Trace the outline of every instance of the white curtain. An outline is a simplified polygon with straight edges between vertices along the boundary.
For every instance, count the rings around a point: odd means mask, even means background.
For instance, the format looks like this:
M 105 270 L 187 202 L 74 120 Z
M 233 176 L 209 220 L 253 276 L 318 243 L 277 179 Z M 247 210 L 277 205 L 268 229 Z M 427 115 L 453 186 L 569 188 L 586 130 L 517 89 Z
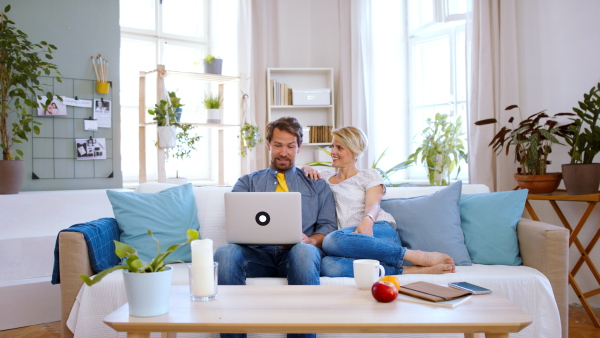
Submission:
M 246 122 L 256 125 L 255 109 L 253 105 L 255 98 L 253 82 L 252 61 L 253 63 L 252 52 L 252 15 L 251 0 L 239 0 L 238 9 L 238 58 L 240 74 L 240 105 L 241 117 L 240 124 L 242 125 Z M 241 159 L 241 175 L 245 175 L 258 169 L 256 161 L 258 149 L 255 148 Z M 261 147 L 260 143 L 257 148 Z
M 497 156 L 501 157 L 497 162 L 497 157 L 488 145 L 501 124 L 475 126 L 473 122 L 489 118 L 496 118 L 503 126 L 512 114 L 503 110 L 506 106 L 519 103 L 516 22 L 515 0 L 474 0 L 467 21 L 468 46 L 470 49 L 468 67 L 470 72 L 469 95 L 469 129 L 468 133 L 469 145 L 469 175 L 471 183 L 482 183 L 488 185 L 492 191 L 510 190 L 516 186 L 513 175 L 516 171 L 516 166 L 513 162 L 513 153 L 507 160 L 504 152 Z

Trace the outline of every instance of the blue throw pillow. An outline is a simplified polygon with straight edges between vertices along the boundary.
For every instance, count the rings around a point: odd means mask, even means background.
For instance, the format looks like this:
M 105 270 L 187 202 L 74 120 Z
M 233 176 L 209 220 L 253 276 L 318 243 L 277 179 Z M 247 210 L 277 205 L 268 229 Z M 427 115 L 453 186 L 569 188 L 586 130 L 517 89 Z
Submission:
M 527 189 L 479 194 L 463 195 L 460 201 L 461 226 L 464 232 L 466 245 L 473 263 L 495 265 L 510 265 L 514 266 L 523 264 L 519 252 L 519 246 L 516 228 L 518 222 L 522 216 L 528 192 Z
M 149 262 L 156 256 L 157 252 L 154 240 L 147 233 L 148 229 L 152 231 L 154 236 L 160 241 L 162 253 L 171 245 L 184 243 L 187 239 L 185 232 L 189 229 L 199 230 L 200 225 L 197 215 L 197 207 L 192 186 L 189 182 L 188 184 L 170 188 L 154 193 L 120 192 L 107 189 L 107 194 L 112 206 L 120 231 L 120 241 L 134 247 L 142 260 Z M 185 262 L 191 262 L 191 250 L 189 244 L 179 248 L 167 257 L 167 261 L 172 260 L 181 260 Z
M 463 232 L 460 226 L 460 219 L 459 202 L 463 183 L 459 181 L 431 195 L 402 199 L 403 198 L 382 200 L 381 207 L 392 215 L 395 219 L 399 236 L 403 246 L 409 249 L 445 253 L 452 257 L 456 266 L 467 266 L 472 264 L 465 243 Z

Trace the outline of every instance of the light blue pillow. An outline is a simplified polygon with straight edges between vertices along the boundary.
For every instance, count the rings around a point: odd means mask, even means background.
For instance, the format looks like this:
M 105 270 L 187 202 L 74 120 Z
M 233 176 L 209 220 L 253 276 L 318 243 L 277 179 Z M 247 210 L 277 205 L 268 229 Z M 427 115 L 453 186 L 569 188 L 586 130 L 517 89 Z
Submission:
M 197 207 L 191 183 L 170 188 L 154 193 L 120 192 L 107 189 L 107 194 L 112 206 L 120 231 L 120 241 L 134 247 L 142 260 L 149 262 L 156 256 L 157 252 L 154 240 L 147 233 L 148 229 L 152 231 L 154 236 L 160 241 L 162 253 L 170 246 L 174 244 L 180 244 L 186 241 L 186 231 L 190 229 L 199 230 L 200 225 L 197 215 Z M 167 261 L 172 260 L 181 260 L 185 262 L 191 262 L 191 250 L 189 244 L 179 248 L 167 257 Z
M 456 266 L 467 266 L 472 264 L 465 243 L 464 236 L 460 224 L 459 202 L 462 188 L 462 182 L 458 181 L 431 195 L 402 199 L 403 198 L 382 200 L 381 207 L 392 215 L 396 221 L 397 229 L 402 245 L 409 249 L 445 253 L 452 257 Z
M 519 252 L 519 246 L 516 228 L 518 222 L 522 216 L 528 192 L 527 189 L 511 191 L 463 195 L 460 201 L 461 226 L 464 232 L 466 245 L 473 263 L 495 265 L 510 265 L 514 266 L 523 264 Z

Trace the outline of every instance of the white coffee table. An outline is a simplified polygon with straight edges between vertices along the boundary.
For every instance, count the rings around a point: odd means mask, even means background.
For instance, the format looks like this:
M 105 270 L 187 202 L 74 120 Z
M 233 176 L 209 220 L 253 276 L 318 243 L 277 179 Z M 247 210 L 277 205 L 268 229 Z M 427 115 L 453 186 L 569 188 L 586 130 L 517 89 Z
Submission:
M 192 302 L 189 297 L 189 286 L 172 286 L 169 313 L 160 316 L 150 317 L 129 317 L 127 303 L 105 317 L 104 322 L 118 332 L 128 332 L 128 337 L 149 337 L 150 332 L 211 332 L 234 333 L 464 333 L 466 337 L 472 337 L 474 333 L 485 333 L 486 337 L 508 337 L 509 333 L 521 331 L 532 322 L 532 318 L 503 296 L 494 294 L 474 296 L 467 302 L 455 308 L 448 308 L 401 301 L 397 300 L 390 303 L 379 303 L 373 299 L 369 290 L 360 290 L 353 286 L 290 286 L 286 285 L 268 286 L 219 286 L 219 299 L 208 302 Z

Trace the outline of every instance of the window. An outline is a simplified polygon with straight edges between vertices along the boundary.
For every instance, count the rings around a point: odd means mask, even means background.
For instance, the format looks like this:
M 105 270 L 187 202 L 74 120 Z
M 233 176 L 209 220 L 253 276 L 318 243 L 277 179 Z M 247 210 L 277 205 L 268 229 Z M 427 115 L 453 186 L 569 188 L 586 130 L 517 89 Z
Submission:
M 466 0 L 409 0 L 407 6 L 408 28 L 408 122 L 412 134 L 409 140 L 410 146 L 409 153 L 413 152 L 419 146 L 422 139 L 420 133 L 427 126 L 426 122 L 427 118 L 434 118 L 436 113 L 448 114 L 455 119 L 458 115 L 462 117 L 466 146 L 466 123 L 467 119 L 466 92 L 466 60 L 465 27 Z M 420 166 L 411 166 L 408 170 L 408 179 L 413 180 L 425 180 L 427 175 L 426 167 Z M 461 163 L 461 171 L 458 179 L 468 180 L 468 172 L 466 164 Z M 456 175 L 456 171 L 451 174 L 453 179 Z
M 210 15 L 209 0 L 121 0 L 120 5 L 121 47 L 120 79 L 121 83 L 121 147 L 123 178 L 125 184 L 137 184 L 139 172 L 139 127 L 139 72 L 155 70 L 158 64 L 163 64 L 168 71 L 180 71 L 203 72 L 201 62 L 209 50 L 210 40 L 208 33 Z M 169 159 L 166 165 L 167 177 L 178 175 L 192 180 L 216 181 L 216 170 L 212 164 L 217 155 L 217 133 L 205 128 L 194 129 L 202 138 L 195 153 L 199 155 L 183 160 Z M 182 122 L 201 122 L 205 112 L 201 104 L 204 91 L 209 90 L 211 85 L 185 82 L 193 80 L 178 79 L 174 81 L 167 77 L 165 85 L 167 91 L 175 91 L 185 105 Z M 155 128 L 147 128 L 146 138 L 147 176 L 149 181 L 157 181 L 156 134 Z M 153 108 L 156 101 L 156 76 L 148 76 L 146 80 L 146 110 Z M 148 114 L 146 121 L 150 122 L 151 118 Z M 229 106 L 236 107 L 235 101 Z

